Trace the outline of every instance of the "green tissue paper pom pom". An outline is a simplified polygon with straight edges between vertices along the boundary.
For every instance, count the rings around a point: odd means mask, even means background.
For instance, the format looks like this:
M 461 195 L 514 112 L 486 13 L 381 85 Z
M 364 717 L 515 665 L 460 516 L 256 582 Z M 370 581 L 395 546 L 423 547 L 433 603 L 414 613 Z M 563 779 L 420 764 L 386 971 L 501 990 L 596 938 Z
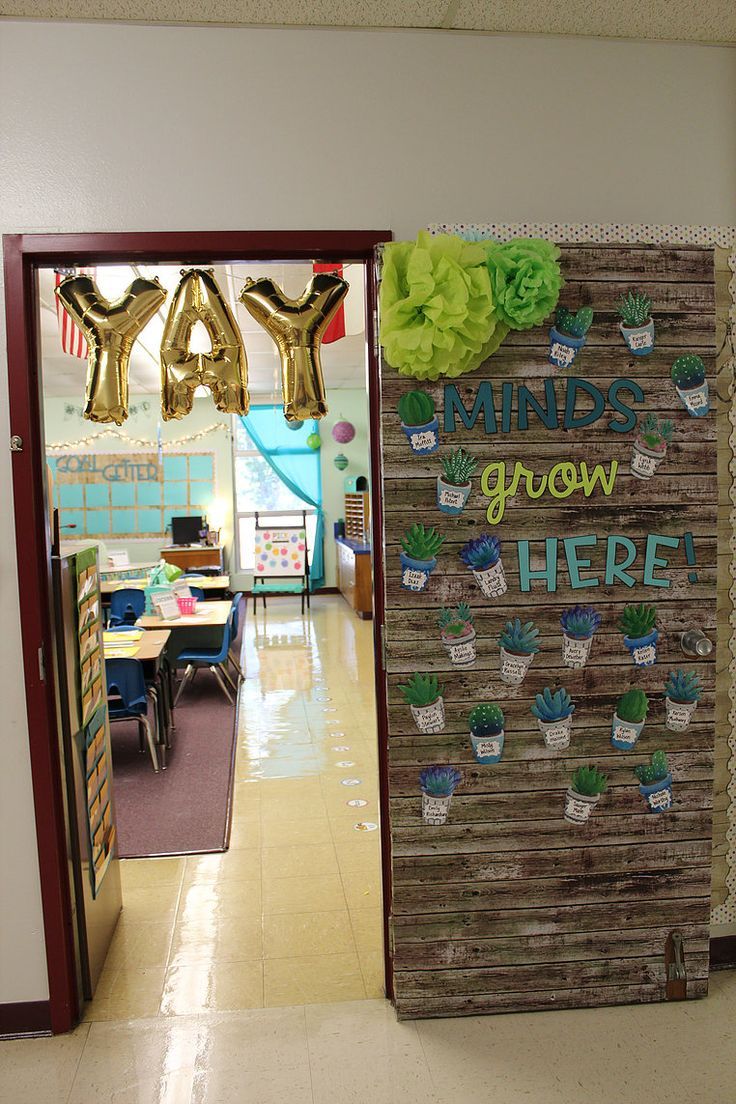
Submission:
M 380 297 L 381 317 L 381 340 L 387 362 L 401 374 L 415 378 L 435 380 L 441 377 L 456 377 L 474 370 L 496 349 L 508 332 L 508 327 L 499 323 L 495 313 L 490 273 L 486 263 L 485 245 L 467 242 L 454 235 L 433 235 L 421 230 L 415 242 L 388 243 L 385 247 Z
M 542 323 L 555 307 L 564 282 L 558 260 L 561 251 L 554 243 L 538 238 L 518 238 L 505 243 L 492 242 L 486 245 L 488 269 L 491 279 L 496 312 L 500 320 L 510 328 L 519 330 L 532 328 Z

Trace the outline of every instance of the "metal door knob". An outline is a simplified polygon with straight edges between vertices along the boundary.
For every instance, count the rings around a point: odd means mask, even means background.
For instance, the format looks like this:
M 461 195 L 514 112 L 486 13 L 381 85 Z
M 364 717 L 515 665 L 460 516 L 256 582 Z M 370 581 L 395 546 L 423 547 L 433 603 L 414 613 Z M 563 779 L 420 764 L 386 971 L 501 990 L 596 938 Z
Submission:
M 711 654 L 714 646 L 712 642 L 701 629 L 691 628 L 681 634 L 681 647 L 683 652 L 687 655 L 703 658 Z

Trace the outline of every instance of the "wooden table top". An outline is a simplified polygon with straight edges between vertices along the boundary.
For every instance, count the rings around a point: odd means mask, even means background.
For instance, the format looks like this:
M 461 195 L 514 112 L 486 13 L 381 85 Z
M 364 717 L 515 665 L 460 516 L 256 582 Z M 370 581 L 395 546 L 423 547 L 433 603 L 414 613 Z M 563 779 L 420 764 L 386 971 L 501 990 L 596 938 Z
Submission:
M 144 615 L 137 620 L 136 626 L 148 630 L 165 628 L 172 630 L 183 628 L 210 628 L 225 625 L 229 616 L 232 603 L 228 600 L 216 600 L 198 603 L 197 610 L 194 615 L 182 615 L 176 619 L 166 620 L 157 615 Z
M 229 575 L 219 575 L 217 576 L 204 576 L 199 578 L 180 580 L 204 591 L 229 589 L 230 581 Z M 132 578 L 124 580 L 102 581 L 100 587 L 102 594 L 109 594 L 116 590 L 128 588 L 137 589 L 144 589 L 147 585 L 147 578 Z
M 106 658 L 133 658 L 143 661 L 157 660 L 162 653 L 170 637 L 170 629 L 146 630 L 136 644 L 135 648 L 123 648 L 127 634 L 123 632 L 110 634 L 106 634 L 104 638 L 104 653 Z

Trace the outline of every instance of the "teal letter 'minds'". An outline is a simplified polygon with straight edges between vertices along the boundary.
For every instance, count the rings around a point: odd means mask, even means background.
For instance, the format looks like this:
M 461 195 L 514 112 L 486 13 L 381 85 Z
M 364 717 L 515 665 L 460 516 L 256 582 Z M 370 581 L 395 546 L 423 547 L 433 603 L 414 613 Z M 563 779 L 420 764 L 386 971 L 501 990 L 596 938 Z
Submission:
M 492 385 L 490 381 L 484 381 L 479 384 L 476 399 L 472 410 L 469 414 L 461 398 L 456 385 L 452 384 L 444 386 L 444 431 L 448 433 L 456 432 L 456 415 L 459 416 L 465 428 L 472 429 L 482 412 L 483 413 L 485 433 L 494 434 L 497 430 L 496 417 Z

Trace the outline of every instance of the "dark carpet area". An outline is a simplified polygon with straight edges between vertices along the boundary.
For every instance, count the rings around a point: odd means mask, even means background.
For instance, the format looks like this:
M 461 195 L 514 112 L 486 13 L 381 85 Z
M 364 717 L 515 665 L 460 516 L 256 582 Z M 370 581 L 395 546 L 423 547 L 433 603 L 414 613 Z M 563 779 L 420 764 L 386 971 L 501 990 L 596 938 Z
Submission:
M 136 723 L 121 722 L 111 726 L 113 757 L 114 792 L 120 858 L 128 858 L 225 849 L 231 796 L 235 734 L 235 707 L 229 704 L 210 671 L 202 670 L 184 692 L 175 713 L 176 729 L 173 733 L 167 769 L 155 775 L 148 753 L 140 755 Z

